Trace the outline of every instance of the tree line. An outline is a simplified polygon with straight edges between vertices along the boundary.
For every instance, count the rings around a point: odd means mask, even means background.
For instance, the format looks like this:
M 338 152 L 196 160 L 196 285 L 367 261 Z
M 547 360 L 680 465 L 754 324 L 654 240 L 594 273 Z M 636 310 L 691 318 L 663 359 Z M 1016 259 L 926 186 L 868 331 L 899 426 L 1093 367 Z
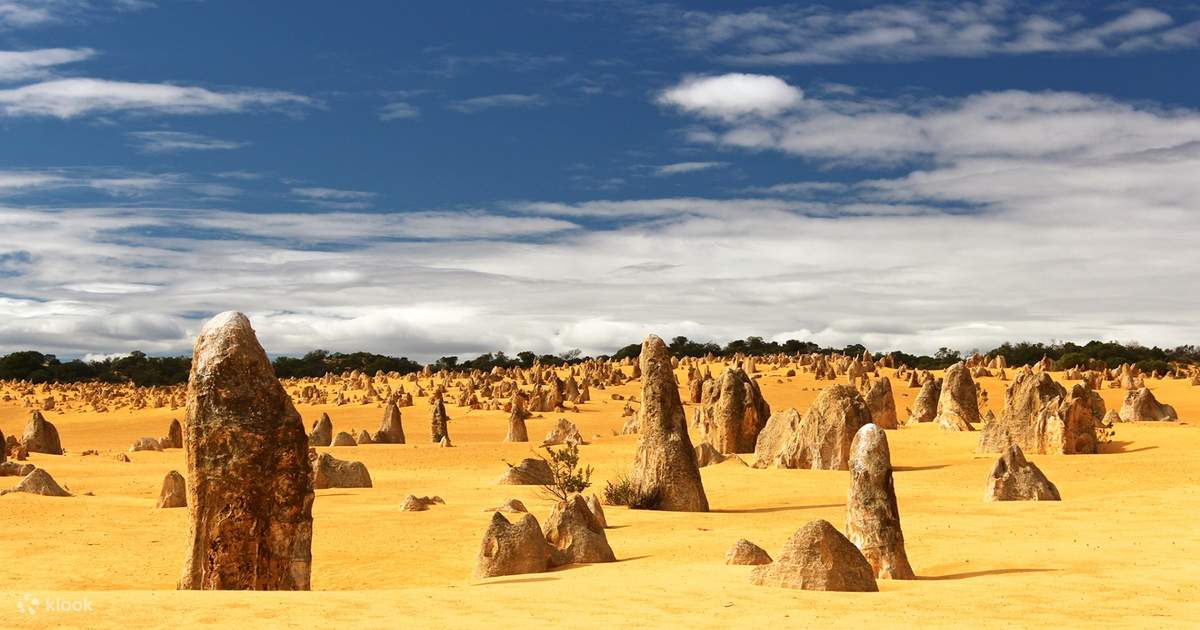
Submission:
M 180 384 L 187 382 L 191 357 L 153 357 L 137 350 L 128 355 L 88 361 L 78 359 L 62 362 L 54 355 L 31 351 L 19 351 L 0 357 L 0 379 L 50 383 L 100 382 L 155 386 Z M 1170 362 L 1200 363 L 1200 347 L 1188 345 L 1167 349 L 1112 342 L 1092 341 L 1083 345 L 1072 343 L 1005 343 L 983 355 L 1004 356 L 1009 366 L 1032 364 L 1047 356 L 1061 369 L 1102 364 L 1110 368 L 1131 362 L 1146 372 L 1166 372 Z M 314 350 L 300 357 L 280 356 L 271 361 L 279 378 L 320 377 L 327 373 L 340 374 L 357 370 L 370 375 L 380 371 L 407 374 L 423 370 L 423 365 L 406 357 L 396 357 L 365 352 L 343 353 Z M 697 342 L 678 335 L 667 344 L 674 356 L 687 357 L 813 353 L 859 355 L 868 349 L 859 343 L 840 348 L 822 347 L 812 342 L 795 340 L 769 341 L 753 336 L 720 345 L 712 342 Z M 510 356 L 501 351 L 486 353 L 464 361 L 457 356 L 441 357 L 431 365 L 433 369 L 489 371 L 494 368 L 531 367 L 536 361 L 545 364 L 578 363 L 592 359 L 575 349 L 559 354 L 537 354 L 526 350 Z M 941 348 L 931 356 L 894 351 L 889 353 L 899 362 L 920 369 L 942 369 L 964 358 L 959 351 Z M 603 355 L 593 358 L 618 360 L 639 357 L 641 344 L 629 344 L 609 356 Z

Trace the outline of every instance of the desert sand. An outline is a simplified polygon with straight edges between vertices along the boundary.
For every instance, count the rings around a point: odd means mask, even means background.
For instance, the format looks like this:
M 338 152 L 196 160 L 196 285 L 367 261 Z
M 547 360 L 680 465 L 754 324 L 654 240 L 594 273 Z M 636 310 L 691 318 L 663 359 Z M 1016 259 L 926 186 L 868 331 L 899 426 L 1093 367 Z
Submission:
M 188 510 L 154 510 L 163 477 L 170 470 L 186 471 L 183 450 L 129 453 L 129 464 L 114 459 L 139 437 L 164 435 L 171 418 L 183 418 L 184 409 L 45 412 L 58 428 L 68 455 L 30 454 L 30 459 L 77 495 L 66 499 L 12 493 L 0 498 L 0 626 L 21 628 L 376 627 L 540 626 L 554 622 L 570 627 L 762 627 L 770 625 L 849 627 L 1193 626 L 1200 622 L 1200 546 L 1194 521 L 1200 512 L 1200 430 L 1200 388 L 1182 380 L 1147 380 L 1159 400 L 1176 406 L 1180 422 L 1120 423 L 1099 455 L 1029 455 L 1062 492 L 1063 502 L 983 502 L 983 483 L 997 456 L 975 454 L 979 434 L 942 431 L 931 423 L 888 431 L 902 524 L 916 581 L 879 580 L 879 593 L 831 593 L 752 586 L 747 566 L 725 566 L 724 552 L 743 537 L 773 553 L 802 524 L 820 517 L 843 529 L 849 472 L 748 468 L 731 461 L 701 469 L 711 513 L 673 513 L 606 506 L 609 539 L 618 563 L 568 566 L 546 573 L 471 581 L 471 572 L 492 507 L 513 496 L 543 520 L 553 503 L 535 487 L 493 485 L 507 462 L 520 461 L 561 416 L 576 423 L 589 444 L 581 448 L 583 461 L 595 467 L 592 492 L 629 469 L 639 436 L 618 436 L 624 403 L 609 396 L 638 394 L 638 381 L 598 391 L 576 412 L 537 414 L 527 421 L 532 444 L 506 444 L 507 413 L 464 409 L 446 397 L 455 449 L 429 443 L 429 399 L 401 409 L 409 444 L 318 448 L 337 457 L 365 462 L 374 480 L 374 488 L 316 490 L 311 593 L 175 591 L 186 549 Z M 791 406 L 803 411 L 823 386 L 809 372 L 786 378 L 783 369 L 764 369 L 758 380 L 773 412 Z M 326 411 L 339 431 L 377 428 L 384 410 L 377 404 L 297 405 L 307 427 Z M 15 604 L 29 598 L 87 603 L 84 611 L 19 614 Z M 19 401 L 0 402 L 0 431 L 19 436 L 29 413 Z M 407 494 L 442 496 L 447 503 L 421 513 L 397 509 Z M 999 415 L 1006 382 L 986 376 L 977 380 L 988 393 L 987 408 Z M 918 391 L 892 378 L 900 419 Z M 1108 409 L 1120 408 L 1124 389 L 1100 389 Z M 13 486 L 18 478 L 4 477 L 0 487 Z

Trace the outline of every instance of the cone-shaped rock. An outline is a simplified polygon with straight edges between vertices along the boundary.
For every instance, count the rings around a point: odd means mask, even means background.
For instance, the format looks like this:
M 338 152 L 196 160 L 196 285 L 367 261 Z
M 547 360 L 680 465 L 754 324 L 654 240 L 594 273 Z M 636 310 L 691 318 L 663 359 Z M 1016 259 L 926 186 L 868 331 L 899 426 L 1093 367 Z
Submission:
M 874 424 L 867 424 L 858 431 L 852 444 L 850 461 L 851 483 L 848 493 L 846 535 L 858 547 L 872 567 L 876 578 L 887 579 L 914 579 L 914 574 L 907 558 L 894 487 L 889 448 L 885 431 Z
M 313 425 L 309 438 L 309 444 L 313 446 L 329 447 L 332 443 L 333 435 L 333 425 L 331 420 L 327 413 L 322 413 L 319 419 Z
M 945 373 L 938 402 L 936 421 L 941 428 L 956 431 L 974 431 L 974 425 L 981 422 L 975 385 L 969 370 L 962 361 L 949 367 Z
M 63 453 L 58 431 L 54 424 L 45 419 L 41 412 L 33 409 L 24 429 L 22 444 L 29 452 L 59 455 Z
M 739 539 L 727 552 L 725 556 L 725 563 L 729 565 L 761 565 L 770 564 L 772 560 L 768 553 L 763 549 L 757 545 L 745 539 Z
M 518 392 L 514 392 L 510 400 L 510 415 L 508 421 L 508 430 L 504 442 L 528 442 L 529 440 L 527 427 L 525 421 L 528 414 L 524 407 L 524 399 Z
M 1019 372 L 1006 389 L 1004 410 L 999 418 L 986 424 L 980 436 L 979 453 L 1002 452 L 1015 443 L 1025 452 L 1044 454 L 1091 454 L 1097 452 L 1100 432 L 1104 430 L 1105 405 L 1100 395 L 1082 383 L 1074 385 L 1070 392 L 1052 379 L 1047 372 Z
M 19 481 L 17 485 L 8 490 L 0 491 L 0 495 L 19 492 L 54 497 L 68 497 L 73 496 L 58 484 L 49 473 L 42 469 L 35 468 Z
M 161 489 L 159 498 L 156 504 L 156 508 L 164 509 L 169 508 L 182 508 L 187 506 L 187 490 L 185 478 L 178 471 L 172 470 L 165 477 Z
M 657 336 L 650 334 L 642 344 L 639 362 L 642 379 L 642 394 L 639 415 L 639 445 L 630 478 L 646 505 L 659 509 L 674 511 L 708 511 L 708 505 L 693 447 L 688 434 L 686 418 L 672 369 L 671 359 L 666 344 Z
M 1179 419 L 1175 410 L 1171 405 L 1161 404 L 1149 389 L 1144 386 L 1128 392 L 1119 412 L 1120 419 L 1125 422 L 1142 421 L 1173 421 Z
M 167 443 L 163 448 L 183 448 L 183 433 L 182 426 L 178 419 L 172 419 L 172 420 L 169 426 L 167 437 Z
M 310 586 L 313 488 L 307 440 L 302 420 L 276 376 L 246 317 L 239 312 L 224 312 L 207 322 L 196 341 L 188 384 L 185 441 L 190 522 L 189 548 L 179 587 L 198 590 L 308 590 Z
M 1036 465 L 1026 459 L 1020 447 L 1014 444 L 1006 449 L 989 474 L 985 488 L 984 501 L 1060 501 L 1061 497 L 1055 485 L 1049 481 Z
M 807 590 L 873 592 L 878 591 L 872 568 L 857 547 L 825 520 L 814 520 L 801 527 L 785 544 L 776 562 L 755 567 L 751 572 L 751 582 L 757 585 L 782 587 Z
M 393 400 L 386 403 L 384 415 L 379 429 L 372 437 L 372 443 L 393 444 L 405 444 L 405 435 L 403 430 L 401 413 L 397 402 Z
M 923 384 L 913 404 L 907 423 L 912 424 L 931 422 L 937 417 L 937 407 L 941 392 L 942 379 L 929 379 Z
M 484 535 L 473 573 L 473 577 L 477 579 L 509 575 L 544 572 L 549 568 L 550 548 L 535 517 L 529 514 L 524 514 L 514 522 L 510 522 L 498 511 L 493 514 L 490 525 Z
M 603 526 L 589 508 L 585 499 L 580 494 L 574 494 L 554 506 L 542 529 L 545 538 L 551 547 L 550 554 L 550 562 L 552 566 L 576 563 L 616 562 L 615 556 L 607 540 Z
M 437 397 L 433 402 L 431 410 L 431 438 L 434 443 L 441 443 L 443 439 L 448 437 L 448 423 L 450 419 L 446 411 L 444 403 L 441 397 Z

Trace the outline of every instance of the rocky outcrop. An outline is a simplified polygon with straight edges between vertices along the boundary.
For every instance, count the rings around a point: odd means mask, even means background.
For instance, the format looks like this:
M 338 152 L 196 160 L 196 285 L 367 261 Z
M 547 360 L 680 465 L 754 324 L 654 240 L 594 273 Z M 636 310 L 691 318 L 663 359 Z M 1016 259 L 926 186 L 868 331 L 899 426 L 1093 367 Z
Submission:
M 850 462 L 851 482 L 847 502 L 846 537 L 857 546 L 873 569 L 875 577 L 881 579 L 916 579 L 907 558 L 894 487 L 890 451 L 885 431 L 875 424 L 867 424 L 858 431 L 852 443 Z
M 1179 419 L 1175 409 L 1170 405 L 1160 403 L 1147 387 L 1142 387 L 1128 392 L 1119 412 L 1120 420 L 1127 422 L 1154 421 L 1174 421 Z
M 1020 447 L 1014 444 L 1006 449 L 989 474 L 985 488 L 984 501 L 1060 501 L 1061 497 L 1055 485 L 1049 481 L 1036 465 L 1026 459 Z
M 333 425 L 331 420 L 327 413 L 322 413 L 319 419 L 313 424 L 312 429 L 309 435 L 309 444 L 312 446 L 327 447 L 332 444 L 333 436 Z
M 940 428 L 955 431 L 974 431 L 974 425 L 981 423 L 976 387 L 969 371 L 961 361 L 947 368 L 944 376 L 937 408 L 937 415 L 935 420 Z
M 740 539 L 726 552 L 725 559 L 725 564 L 730 565 L 763 565 L 770 564 L 772 560 L 768 553 L 763 549 L 757 545 L 745 539 Z
M 484 535 L 472 575 L 476 579 L 522 574 L 544 572 L 549 568 L 550 548 L 535 517 L 529 514 L 524 514 L 514 522 L 510 522 L 498 511 L 493 514 L 490 525 Z
M 189 547 L 180 584 L 181 589 L 210 590 L 308 590 L 310 586 L 313 488 L 307 438 L 301 418 L 275 374 L 245 315 L 228 311 L 208 320 L 195 343 L 187 391 L 186 448 L 189 516 Z
M 575 424 L 569 421 L 564 418 L 560 418 L 552 429 L 547 434 L 543 440 L 542 446 L 561 445 L 581 445 L 585 443 L 579 430 Z
M 433 506 L 439 504 L 444 505 L 445 501 L 439 496 L 425 496 L 419 497 L 410 494 L 405 497 L 400 506 L 400 511 L 412 512 L 427 511 Z
M 937 407 L 941 393 L 942 379 L 930 379 L 925 381 L 914 401 L 907 423 L 912 424 L 931 422 L 937 417 Z
M 315 458 L 314 469 L 314 489 L 341 488 L 372 488 L 372 480 L 366 467 L 362 462 L 340 460 L 327 453 L 322 453 Z
M 49 473 L 42 469 L 36 468 L 23 477 L 12 489 L 0 491 L 0 495 L 12 493 L 25 493 L 53 497 L 69 497 L 73 495 L 58 484 Z
M 331 443 L 331 446 L 340 447 L 353 446 L 357 446 L 358 444 L 357 440 L 349 433 L 344 431 L 340 431 L 334 437 Z
M 54 424 L 45 419 L 41 412 L 33 409 L 25 427 L 21 443 L 29 452 L 57 455 L 63 454 L 62 448 L 58 431 Z
M 864 396 L 864 400 L 870 413 L 871 422 L 882 429 L 895 429 L 899 426 L 894 398 L 890 381 L 887 377 L 880 377 L 873 382 Z
M 672 369 L 671 358 L 666 345 L 659 337 L 650 334 L 642 344 L 639 362 L 642 379 L 641 406 L 639 410 L 639 443 L 630 477 L 643 505 L 657 509 L 675 511 L 708 511 L 708 505 L 694 451 L 687 429 L 686 418 Z
M 431 435 L 433 443 L 440 443 L 443 439 L 448 437 L 448 423 L 450 419 L 446 411 L 444 403 L 442 399 L 438 397 L 433 402 L 431 410 Z
M 137 438 L 129 449 L 129 452 L 150 451 L 162 451 L 163 449 L 161 443 L 158 439 L 147 437 Z
M 1019 445 L 1024 452 L 1061 454 L 1096 453 L 1101 438 L 1105 432 L 1104 422 L 1105 408 L 1102 398 L 1083 383 L 1075 384 L 1069 392 L 1046 372 L 1029 372 L 1019 372 L 1006 389 L 1004 409 L 999 419 L 986 423 L 980 436 L 979 453 L 1003 452 L 1012 444 Z
M 553 482 L 553 477 L 549 465 L 545 460 L 538 458 L 526 458 L 516 465 L 508 464 L 509 468 L 494 482 L 502 485 L 547 485 Z
M 508 421 L 508 431 L 504 441 L 507 442 L 528 442 L 529 440 L 527 427 L 525 421 L 530 414 L 525 410 L 523 397 L 515 390 L 510 400 L 510 413 Z
M 166 444 L 163 445 L 163 448 L 183 448 L 183 431 L 181 423 L 178 419 L 172 419 L 168 429 Z
M 400 409 L 395 401 L 390 401 L 385 406 L 385 411 L 379 429 L 372 437 L 371 443 L 390 444 L 406 444 Z
M 179 508 L 187 507 L 187 488 L 185 479 L 178 471 L 172 470 L 165 477 L 160 491 L 160 495 L 156 503 L 155 507 L 160 509 Z
M 576 494 L 555 504 L 542 529 L 546 541 L 550 546 L 550 565 L 555 566 L 577 563 L 615 562 L 616 558 L 607 540 L 603 527 L 590 509 L 582 496 Z
M 772 563 L 755 567 L 751 572 L 750 580 L 753 584 L 807 590 L 869 592 L 878 591 L 872 568 L 858 548 L 825 520 L 814 520 L 801 527 L 785 544 L 777 560 Z
M 756 468 L 778 467 L 789 468 L 847 470 L 851 444 L 858 430 L 870 421 L 870 413 L 862 397 L 855 388 L 847 385 L 835 385 L 822 390 L 802 418 L 794 408 L 773 414 L 764 430 L 760 433 L 752 465 Z
M 710 442 L 720 453 L 752 453 L 758 436 L 770 416 L 770 408 L 763 397 L 756 381 L 740 368 L 728 368 L 714 385 L 706 388 L 701 409 L 701 422 L 705 441 Z

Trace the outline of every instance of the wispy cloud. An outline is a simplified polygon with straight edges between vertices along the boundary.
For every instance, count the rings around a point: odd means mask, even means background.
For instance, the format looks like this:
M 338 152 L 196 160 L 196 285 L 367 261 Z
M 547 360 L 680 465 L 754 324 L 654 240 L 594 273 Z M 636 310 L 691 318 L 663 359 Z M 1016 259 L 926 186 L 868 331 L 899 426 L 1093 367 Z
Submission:
M 0 51 L 0 83 L 45 78 L 51 74 L 51 69 L 57 66 L 78 62 L 92 58 L 95 54 L 95 50 L 84 48 L 74 49 L 52 48 L 22 51 Z
M 126 134 L 137 143 L 139 150 L 151 153 L 165 153 L 191 151 L 231 150 L 243 147 L 248 143 L 218 139 L 194 133 L 171 131 L 137 131 Z
M 281 91 L 247 89 L 228 91 L 217 91 L 204 88 L 152 83 L 137 83 L 84 78 L 73 78 L 47 81 L 0 91 L 0 115 L 11 117 L 32 116 L 68 119 L 91 114 L 129 113 L 134 114 L 209 114 L 232 113 L 259 110 L 275 110 L 296 111 L 320 105 L 308 97 Z
M 494 94 L 453 101 L 446 106 L 451 109 L 463 113 L 471 114 L 498 108 L 528 108 L 545 106 L 546 102 L 542 96 L 535 94 Z
M 413 105 L 405 102 L 393 102 L 382 107 L 379 113 L 380 120 L 385 121 L 412 119 L 420 117 L 420 109 Z
M 1048 53 L 1122 54 L 1136 51 L 1182 49 L 1200 47 L 1200 21 L 1184 22 L 1158 8 L 1112 9 L 1085 17 L 1066 3 L 1034 3 L 1011 0 L 982 0 L 974 2 L 952 2 L 945 0 L 925 0 L 920 2 L 885 4 L 862 9 L 830 5 L 788 5 L 724 12 L 679 9 L 665 4 L 639 10 L 661 30 L 675 37 L 682 47 L 712 53 L 728 63 L 754 65 L 839 64 L 859 61 L 900 62 L 931 58 L 951 58 Z
M 345 210 L 363 209 L 370 207 L 377 196 L 374 192 L 338 189 L 323 187 L 293 187 L 290 192 L 293 196 L 308 204 L 332 209 Z
M 0 0 L 0 31 L 16 29 L 37 27 L 60 22 L 91 17 L 111 11 L 124 12 L 135 12 L 155 7 L 157 3 L 146 0 Z
M 656 176 L 669 176 L 696 172 L 721 168 L 728 166 L 728 162 L 714 161 L 697 161 L 695 162 L 683 162 L 664 165 L 660 166 L 655 169 Z

